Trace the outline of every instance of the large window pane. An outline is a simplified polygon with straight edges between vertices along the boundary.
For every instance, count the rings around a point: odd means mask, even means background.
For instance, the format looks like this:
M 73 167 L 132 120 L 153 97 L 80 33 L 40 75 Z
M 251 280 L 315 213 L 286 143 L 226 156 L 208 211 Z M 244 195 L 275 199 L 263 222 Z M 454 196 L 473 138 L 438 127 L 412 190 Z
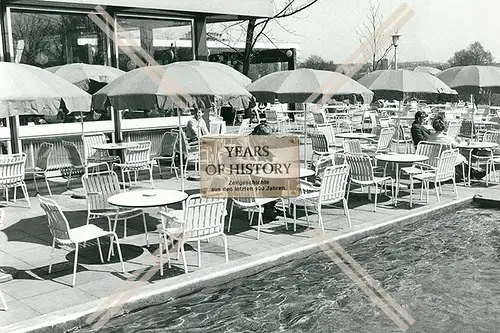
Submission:
M 30 13 L 12 9 L 11 14 L 14 55 L 15 62 L 38 66 L 43 68 L 72 63 L 107 64 L 107 39 L 105 34 L 86 14 L 60 13 Z
M 118 17 L 117 21 L 120 29 L 123 29 L 119 36 L 126 40 L 126 44 L 144 49 L 158 64 L 163 65 L 178 61 L 182 61 L 193 60 L 192 31 L 192 25 L 191 21 L 182 20 Z M 128 54 L 134 50 L 121 47 L 119 49 L 119 68 L 126 71 L 139 67 L 140 64 L 135 64 L 130 58 Z M 143 59 L 145 63 L 147 59 Z

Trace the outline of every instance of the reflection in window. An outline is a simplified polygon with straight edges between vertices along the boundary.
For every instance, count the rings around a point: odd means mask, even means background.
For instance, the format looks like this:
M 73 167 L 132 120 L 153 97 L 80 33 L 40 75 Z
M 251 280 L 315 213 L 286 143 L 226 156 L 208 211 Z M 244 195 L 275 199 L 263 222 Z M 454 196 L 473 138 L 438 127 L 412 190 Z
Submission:
M 118 26 L 123 30 L 119 34 L 119 38 L 126 40 L 126 44 L 144 49 L 159 65 L 165 65 L 173 62 L 193 60 L 193 49 L 191 37 L 192 27 L 191 21 L 187 20 L 170 20 L 143 18 L 133 18 L 117 17 Z M 121 48 L 119 50 L 119 68 L 123 70 L 128 71 L 138 67 L 130 58 L 126 53 L 134 51 Z M 142 59 L 144 63 L 148 63 L 147 59 Z
M 105 34 L 86 14 L 60 13 L 51 14 L 31 13 L 13 10 L 11 14 L 14 55 L 15 62 L 33 65 L 44 68 L 72 63 L 81 63 L 105 65 L 107 61 L 107 39 Z

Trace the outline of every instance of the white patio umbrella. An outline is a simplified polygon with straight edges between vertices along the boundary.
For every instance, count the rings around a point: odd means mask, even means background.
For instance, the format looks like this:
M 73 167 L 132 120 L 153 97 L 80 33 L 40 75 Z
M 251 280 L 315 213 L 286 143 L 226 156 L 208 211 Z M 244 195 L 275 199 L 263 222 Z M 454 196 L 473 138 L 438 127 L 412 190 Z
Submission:
M 178 62 L 163 66 L 152 66 L 139 68 L 131 71 L 112 82 L 93 95 L 92 104 L 95 109 L 104 109 L 108 104 L 117 110 L 132 109 L 179 109 L 192 107 L 206 109 L 210 108 L 216 100 L 222 101 L 222 104 L 229 104 L 237 108 L 247 108 L 250 104 L 252 95 L 228 74 L 216 68 L 210 63 L 198 62 L 194 64 L 187 62 Z M 182 145 L 180 150 L 181 186 L 184 191 L 183 156 L 183 150 Z M 178 112 L 178 127 L 181 132 L 181 113 Z
M 373 92 L 349 77 L 336 72 L 310 69 L 300 69 L 289 71 L 282 71 L 269 74 L 251 83 L 247 88 L 256 98 L 260 102 L 269 102 L 274 101 L 276 97 L 280 102 L 291 103 L 325 103 L 334 96 L 352 95 L 354 94 L 363 96 L 364 103 L 370 103 L 373 97 Z M 304 108 L 304 137 L 307 138 L 306 108 Z M 304 153 L 307 157 L 307 146 L 304 139 Z
M 0 88 L 0 118 L 8 117 L 18 115 L 42 115 L 53 116 L 57 115 L 60 110 L 62 101 L 69 112 L 82 111 L 90 111 L 91 101 L 91 96 L 66 80 L 58 76 L 40 68 L 28 65 L 6 62 L 0 62 L 0 77 L 2 78 Z

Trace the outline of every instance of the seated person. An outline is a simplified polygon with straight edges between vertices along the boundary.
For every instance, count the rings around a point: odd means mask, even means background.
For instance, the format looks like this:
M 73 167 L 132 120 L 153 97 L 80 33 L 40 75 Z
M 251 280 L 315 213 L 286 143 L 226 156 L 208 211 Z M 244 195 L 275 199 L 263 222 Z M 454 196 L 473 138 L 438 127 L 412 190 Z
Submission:
M 437 116 L 433 121 L 432 125 L 435 133 L 430 135 L 427 141 L 432 142 L 440 143 L 447 146 L 443 149 L 456 148 L 459 144 L 453 137 L 443 134 L 446 128 L 444 120 L 441 116 Z M 457 158 L 456 165 L 456 169 L 457 181 L 463 179 L 461 163 L 465 163 L 465 169 L 468 170 L 468 162 L 467 158 L 463 154 L 459 154 Z M 472 168 L 471 171 L 471 178 L 480 179 L 486 175 L 486 171 L 479 170 Z M 478 154 L 478 152 L 473 152 L 474 156 Z
M 423 126 L 423 123 L 427 115 L 424 111 L 417 111 L 415 114 L 415 119 L 411 127 L 411 134 L 414 145 L 417 146 L 419 142 L 424 141 L 428 141 L 431 132 Z
M 197 141 L 201 136 L 206 135 L 210 133 L 204 120 L 202 117 L 204 113 L 201 109 L 195 109 L 195 115 L 188 121 L 186 130 L 186 134 L 188 141 Z

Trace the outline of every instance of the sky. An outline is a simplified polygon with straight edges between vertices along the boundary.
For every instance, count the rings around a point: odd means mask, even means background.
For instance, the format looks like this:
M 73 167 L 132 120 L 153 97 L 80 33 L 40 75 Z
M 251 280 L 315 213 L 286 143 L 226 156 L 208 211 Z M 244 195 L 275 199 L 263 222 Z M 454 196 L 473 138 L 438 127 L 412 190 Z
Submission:
M 427 61 L 446 62 L 457 51 L 476 41 L 480 42 L 487 50 L 491 51 L 496 61 L 500 61 L 500 1 L 496 0 L 409 0 L 405 1 L 389 0 L 380 0 L 381 12 L 386 18 L 402 4 L 407 4 L 415 14 L 399 31 L 401 35 L 398 51 L 398 61 Z M 345 63 L 349 57 L 360 44 L 357 29 L 363 22 L 367 22 L 369 0 L 319 0 L 316 4 L 292 17 L 282 19 L 270 25 L 269 34 L 276 43 L 295 43 L 300 45 L 299 60 L 314 54 L 337 63 Z M 275 0 L 276 7 L 280 8 L 285 0 Z

